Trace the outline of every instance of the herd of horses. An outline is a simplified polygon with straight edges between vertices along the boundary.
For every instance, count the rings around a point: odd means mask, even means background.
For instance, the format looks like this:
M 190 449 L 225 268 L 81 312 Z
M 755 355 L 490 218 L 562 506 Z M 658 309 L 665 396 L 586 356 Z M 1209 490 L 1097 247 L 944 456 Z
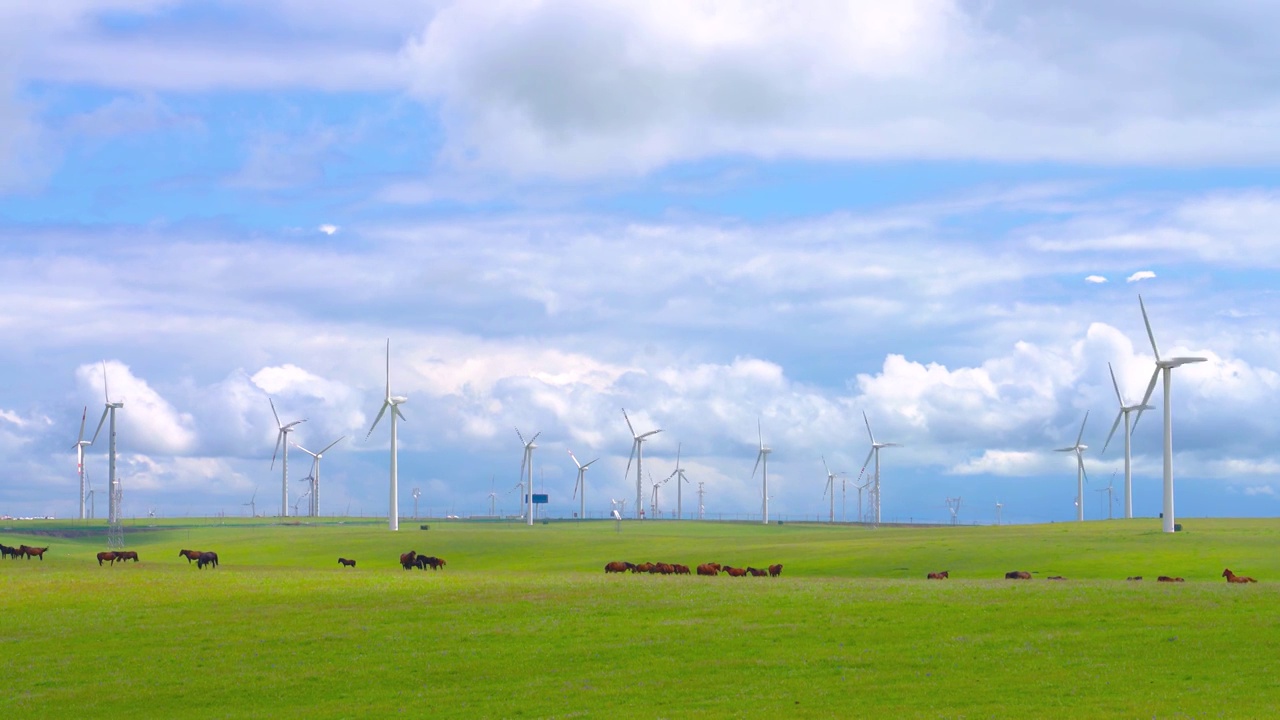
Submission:
M 135 563 L 139 561 L 138 553 L 135 551 L 106 551 L 104 552 L 99 552 L 96 557 L 99 565 L 102 566 L 104 562 L 108 562 L 114 565 L 115 562 L 125 562 L 132 559 Z
M 1235 575 L 1230 569 L 1224 569 L 1222 576 L 1226 578 L 1229 583 L 1257 583 L 1253 577 L 1239 576 Z M 1028 580 L 1032 579 L 1032 573 L 1025 571 L 1010 571 L 1005 573 L 1005 579 Z M 929 572 L 926 577 L 930 580 L 943 580 L 949 578 L 949 570 L 939 572 Z M 1184 578 L 1161 575 L 1157 577 L 1157 582 L 1167 582 L 1180 583 L 1185 582 Z M 1143 576 L 1131 576 L 1126 578 L 1127 581 L 1143 581 Z M 1047 577 L 1048 580 L 1066 580 L 1064 576 L 1057 575 Z
M 207 566 L 214 568 L 218 567 L 219 563 L 217 552 L 182 549 L 179 553 L 179 557 L 185 557 L 188 561 L 189 566 L 193 559 L 197 564 L 197 569 L 202 569 Z
M 425 570 L 428 566 L 434 570 L 438 570 L 447 564 L 445 560 L 435 556 L 419 555 L 413 550 L 400 555 L 400 565 L 406 570 L 410 570 L 415 568 Z M 349 561 L 351 568 L 355 566 L 355 561 Z M 340 558 L 338 562 L 342 563 L 344 559 Z
M 618 573 L 681 574 L 691 574 L 689 567 L 678 563 L 648 562 L 637 564 L 624 561 L 612 561 L 605 565 L 605 574 Z M 699 576 L 717 576 L 722 572 L 732 577 L 756 576 L 761 577 L 765 576 L 778 577 L 782 571 L 782 564 L 771 565 L 764 569 L 752 567 L 741 568 L 717 563 L 705 563 L 697 566 L 696 571 Z
M 44 554 L 48 549 L 48 547 L 41 548 L 28 546 L 24 544 L 17 547 L 7 546 L 0 543 L 0 557 L 8 557 L 13 560 L 21 556 L 28 560 L 32 557 L 37 557 L 42 561 Z

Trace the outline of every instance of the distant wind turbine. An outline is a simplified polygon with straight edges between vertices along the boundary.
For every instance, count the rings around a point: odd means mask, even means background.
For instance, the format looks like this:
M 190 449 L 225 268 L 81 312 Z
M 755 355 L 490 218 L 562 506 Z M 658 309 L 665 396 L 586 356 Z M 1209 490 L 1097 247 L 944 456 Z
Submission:
M 1077 482 L 1078 486 L 1076 499 L 1077 515 L 1077 520 L 1083 522 L 1084 518 L 1083 496 L 1084 482 L 1087 478 L 1083 461 L 1083 452 L 1088 446 L 1081 443 L 1088 415 L 1087 411 L 1081 426 L 1076 442 L 1073 446 L 1057 449 L 1058 452 L 1074 452 L 1077 460 Z
M 1161 360 L 1141 295 L 1138 296 L 1146 330 L 1155 356 L 1155 369 L 1141 404 L 1147 405 L 1150 399 L 1158 379 L 1163 378 L 1163 422 L 1163 532 L 1170 533 L 1175 531 L 1174 510 L 1174 495 L 1172 461 L 1171 374 L 1173 368 L 1192 363 L 1208 361 L 1205 357 L 1178 357 Z M 1135 426 L 1141 417 L 1142 411 L 1140 410 L 1134 422 Z
M 829 496 L 830 507 L 829 508 L 829 522 L 834 524 L 834 481 L 838 474 L 831 472 L 825 460 L 825 456 L 821 456 L 822 461 L 827 475 L 827 482 L 824 491 L 824 496 Z M 843 482 L 842 484 L 842 493 L 843 491 Z
M 242 504 L 243 506 L 247 506 L 251 508 L 251 517 L 256 517 L 256 496 L 257 488 L 256 486 L 250 501 Z
M 110 401 L 105 362 L 103 360 L 104 395 L 105 403 L 104 411 L 90 444 L 94 443 L 102 428 L 103 423 L 110 415 L 108 452 L 109 460 L 109 524 L 114 528 L 118 528 L 120 522 L 121 504 L 122 495 L 116 471 L 116 410 L 124 407 L 123 401 L 114 402 Z M 116 536 L 115 532 L 109 532 L 109 545 L 113 547 L 123 547 L 122 538 Z
M 643 447 L 643 442 L 653 435 L 660 433 L 661 429 L 652 430 L 641 434 L 637 434 L 624 408 L 623 409 L 624 418 L 633 437 L 632 449 L 626 470 L 624 472 L 624 477 L 629 474 L 632 459 L 634 459 L 637 471 L 636 480 L 636 506 L 637 518 L 643 518 L 643 485 L 641 468 Z
M 281 517 L 288 517 L 288 488 L 287 484 L 288 472 L 288 434 L 299 424 L 306 421 L 305 419 L 299 420 L 286 424 L 282 424 L 275 408 L 273 400 L 269 397 L 269 402 L 278 427 L 277 441 L 273 454 L 271 466 L 273 468 L 276 457 L 280 452 L 283 445 L 282 466 L 282 496 Z
M 1133 518 L 1132 507 L 1131 437 L 1130 412 L 1136 410 L 1140 411 L 1151 408 L 1147 404 L 1126 405 L 1120 392 L 1112 366 L 1109 361 L 1108 365 L 1119 406 L 1119 409 L 1101 453 L 1104 455 L 1111 439 L 1123 418 L 1124 424 L 1124 466 L 1125 470 L 1124 489 L 1124 518 Z
M 384 401 L 366 437 L 368 439 L 387 410 L 391 409 L 390 426 L 390 469 L 389 530 L 398 532 L 398 485 L 397 418 L 406 419 L 398 407 L 408 401 L 406 396 L 392 396 L 390 391 L 389 362 L 389 338 L 386 347 L 386 388 Z
M 346 437 L 342 436 L 331 443 L 318 452 L 313 452 L 294 442 L 295 447 L 313 457 L 313 463 L 310 475 L 310 484 L 311 500 L 309 512 L 311 516 L 320 516 L 319 503 L 320 461 L 325 453 Z
M 864 420 L 871 443 L 871 448 L 864 463 L 864 468 L 874 458 L 874 473 L 871 480 L 872 484 L 872 506 L 875 524 L 881 524 L 881 481 L 879 451 L 886 447 L 899 447 L 899 443 L 885 443 L 877 442 L 871 429 L 867 416 L 864 410 Z
M 574 494 L 579 497 L 580 503 L 580 511 L 578 516 L 580 520 L 585 518 L 585 474 L 590 465 L 597 461 L 599 458 L 594 459 L 585 464 L 580 463 L 570 449 L 569 453 L 578 469 L 577 479 L 574 490 Z
M 758 417 L 758 432 L 759 448 L 751 478 L 754 479 L 755 474 L 757 469 L 761 469 L 763 463 L 762 476 L 762 523 L 768 525 L 769 500 L 767 480 L 767 459 L 772 450 L 764 445 L 762 437 L 762 427 L 760 419 Z
M 685 476 L 685 472 L 680 462 L 681 458 L 682 443 L 678 443 L 678 448 L 676 466 L 672 472 L 664 481 L 664 483 L 674 478 L 677 484 L 677 520 L 683 519 L 682 510 L 682 483 L 690 483 Z
M 86 481 L 84 461 L 85 448 L 92 443 L 84 439 L 84 432 L 87 416 L 87 405 L 82 412 L 82 419 L 77 442 L 73 447 L 77 453 L 77 468 L 79 480 L 79 519 L 86 520 Z
M 526 442 L 518 428 L 514 428 L 524 447 L 524 451 L 521 466 L 521 472 L 522 484 L 527 477 L 527 492 L 523 501 L 527 506 L 527 524 L 531 526 L 534 524 L 534 511 L 533 496 L 534 492 L 533 477 L 533 450 L 538 447 L 535 442 L 541 431 L 537 432 Z

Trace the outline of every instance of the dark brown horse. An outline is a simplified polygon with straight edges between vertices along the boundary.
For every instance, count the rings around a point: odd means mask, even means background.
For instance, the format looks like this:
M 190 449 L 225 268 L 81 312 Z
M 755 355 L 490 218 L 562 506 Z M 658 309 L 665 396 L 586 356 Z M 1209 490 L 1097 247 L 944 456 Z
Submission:
M 1238 576 L 1228 569 L 1224 569 L 1222 576 L 1226 578 L 1229 583 L 1254 583 L 1258 582 L 1254 578 L 1246 576 Z
M 780 564 L 769 565 L 768 570 L 770 577 L 778 577 L 782 572 L 783 566 L 784 565 Z
M 202 569 L 207 565 L 217 568 L 219 564 L 218 556 L 216 552 L 206 551 L 201 553 L 197 560 L 197 565 L 198 569 Z
M 413 569 L 416 565 L 417 555 L 416 551 L 410 551 L 400 556 L 400 562 L 404 570 L 408 570 Z
M 940 572 L 931 572 L 927 574 L 927 579 L 936 580 L 949 579 L 949 571 L 942 571 Z
M 690 569 L 688 566 L 680 564 L 674 564 L 671 566 L 675 569 L 675 574 L 691 574 Z
M 1162 575 L 1157 577 L 1157 582 L 1184 582 L 1184 578 L 1179 577 L 1164 576 Z
M 731 577 L 742 577 L 747 575 L 747 570 L 743 568 L 737 568 L 726 565 L 723 567 L 723 571 Z
M 696 571 L 697 575 L 704 576 L 717 576 L 719 571 L 717 564 L 701 564 L 697 566 Z
M 137 551 L 117 551 L 115 554 L 117 561 L 124 562 L 128 560 L 132 560 L 136 563 L 139 560 Z
M 767 569 L 760 569 L 752 567 L 747 567 L 746 569 L 749 574 L 754 577 L 764 577 L 768 575 Z
M 349 559 L 340 557 L 338 560 L 339 564 L 348 567 L 355 567 L 357 562 L 353 559 Z
M 1126 578 L 1127 581 L 1140 581 L 1144 580 L 1142 576 L 1131 576 Z
M 35 547 L 27 546 L 25 544 L 19 546 L 19 550 L 23 553 L 28 561 L 32 556 L 37 557 L 43 560 L 43 555 L 48 549 L 48 547 L 39 548 Z
M 0 545 L 0 557 L 5 557 L 16 558 L 19 554 L 18 548 L 1 544 Z
M 606 573 L 625 573 L 628 569 L 626 561 L 613 561 L 608 563 L 607 563 L 604 569 Z
M 117 558 L 116 553 L 109 551 L 97 553 L 96 559 L 101 567 L 105 561 L 114 565 L 114 563 Z
M 434 570 L 438 570 L 447 564 L 444 559 L 434 556 L 426 556 L 425 558 L 421 558 L 425 565 L 429 565 Z
M 180 557 L 184 557 L 190 562 L 199 560 L 203 551 L 195 550 L 181 549 L 179 555 Z
M 1027 580 L 1031 579 L 1031 574 L 1026 571 L 1010 571 L 1005 574 L 1006 579 L 1022 579 Z

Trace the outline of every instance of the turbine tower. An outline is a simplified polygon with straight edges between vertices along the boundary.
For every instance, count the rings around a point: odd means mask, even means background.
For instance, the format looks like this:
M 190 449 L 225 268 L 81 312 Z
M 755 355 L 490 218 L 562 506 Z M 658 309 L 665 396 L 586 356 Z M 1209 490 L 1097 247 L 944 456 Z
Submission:
M 1124 518 L 1132 519 L 1131 436 L 1132 431 L 1129 417 L 1131 411 L 1150 409 L 1148 404 L 1126 405 L 1120 393 L 1112 365 L 1108 363 L 1109 370 L 1119 405 L 1118 413 L 1102 450 L 1102 454 L 1104 454 L 1122 418 L 1124 422 L 1124 443 L 1125 447 L 1124 456 L 1125 477 L 1124 484 Z
M 1208 361 L 1205 357 L 1178 357 L 1161 360 L 1157 346 L 1141 296 L 1139 295 L 1140 306 L 1148 336 L 1155 356 L 1156 366 L 1141 404 L 1146 405 L 1149 401 L 1157 381 L 1162 376 L 1164 401 L 1163 428 L 1163 532 L 1170 533 L 1175 531 L 1174 512 L 1174 497 L 1172 463 L 1171 377 L 1172 369 L 1186 364 Z M 1135 425 L 1140 419 L 1143 411 L 1139 410 Z
M 821 456 L 824 468 L 827 474 L 827 482 L 824 491 L 824 496 L 829 496 L 830 507 L 829 508 L 829 522 L 834 524 L 834 481 L 838 474 L 831 472 L 825 460 L 825 456 Z M 842 493 L 843 491 L 843 482 L 842 484 Z
M 122 495 L 116 471 L 116 410 L 123 408 L 124 402 L 112 402 L 109 397 L 106 367 L 103 360 L 104 395 L 105 403 L 104 411 L 90 444 L 95 442 L 105 420 L 110 416 L 108 453 L 109 457 L 109 509 L 108 548 L 123 548 L 123 537 L 120 514 Z
M 574 490 L 574 495 L 579 497 L 580 505 L 579 519 L 585 519 L 585 474 L 590 465 L 597 461 L 599 458 L 594 459 L 585 464 L 581 464 L 570 449 L 569 454 L 577 466 L 578 470 L 577 478 Z
M 1089 446 L 1081 444 L 1083 434 L 1088 415 L 1087 411 L 1081 426 L 1075 445 L 1069 447 L 1056 449 L 1060 452 L 1074 452 L 1077 460 L 1077 496 L 1076 500 L 1077 514 L 1077 521 L 1084 522 L 1084 509 L 1083 494 L 1084 482 L 1087 478 L 1083 462 L 1083 451 Z
M 766 447 L 763 443 L 761 422 L 758 417 L 758 431 L 759 449 L 751 477 L 753 480 L 757 469 L 761 469 L 763 463 L 762 476 L 762 523 L 768 525 L 768 502 L 769 498 L 768 494 L 767 477 L 767 457 L 772 452 L 771 448 Z
M 873 476 L 871 480 L 872 488 L 872 506 L 875 524 L 881 524 L 881 498 L 880 465 L 879 451 L 886 447 L 900 447 L 899 443 L 882 443 L 875 440 L 867 415 L 864 410 L 864 420 L 871 443 L 871 448 L 864 463 L 864 468 L 872 460 L 873 454 L 875 463 Z
M 313 463 L 310 475 L 311 485 L 310 484 L 311 500 L 309 506 L 309 514 L 314 517 L 319 517 L 319 492 L 320 470 L 320 461 L 325 453 L 343 439 L 345 435 L 331 443 L 318 452 L 313 452 L 294 442 L 295 447 L 313 457 Z
M 278 428 L 277 442 L 273 454 L 271 466 L 273 469 L 275 459 L 283 445 L 282 466 L 282 496 L 281 517 L 288 517 L 287 457 L 288 453 L 287 449 L 289 444 L 288 435 L 299 424 L 306 421 L 305 419 L 299 420 L 286 424 L 281 423 L 273 401 L 269 398 L 271 406 Z
M 534 508 L 533 499 L 534 489 L 532 471 L 533 450 L 537 448 L 535 441 L 541 432 L 536 433 L 526 442 L 517 427 L 516 430 L 517 434 L 524 446 L 524 452 L 521 465 L 521 483 L 523 484 L 527 478 L 527 492 L 523 500 L 527 511 L 527 524 L 531 526 L 534 524 Z
M 683 519 L 682 510 L 682 490 L 681 483 L 690 483 L 685 476 L 684 470 L 680 463 L 682 446 L 682 442 L 678 447 L 676 467 L 668 477 L 663 481 L 664 483 L 675 478 L 677 483 L 677 514 L 676 519 Z
M 366 437 L 368 439 L 387 410 L 391 408 L 390 427 L 390 477 L 389 500 L 389 530 L 398 532 L 398 492 L 397 417 L 402 420 L 406 419 L 398 407 L 408 401 L 406 396 L 392 396 L 390 389 L 389 364 L 389 338 L 386 347 L 386 382 L 385 399 Z
M 84 439 L 84 432 L 87 416 L 87 405 L 82 412 L 82 420 L 77 442 L 73 447 L 77 453 L 77 468 L 79 480 L 79 519 L 86 520 L 86 480 L 84 462 L 84 449 L 92 443 Z
M 637 519 L 643 518 L 643 486 L 641 469 L 643 442 L 655 434 L 662 432 L 660 428 L 640 434 L 636 433 L 624 408 L 622 410 L 629 429 L 633 436 L 633 444 L 627 467 L 624 473 L 624 477 L 629 474 L 632 459 L 634 459 L 637 468 L 636 483 L 636 505 Z

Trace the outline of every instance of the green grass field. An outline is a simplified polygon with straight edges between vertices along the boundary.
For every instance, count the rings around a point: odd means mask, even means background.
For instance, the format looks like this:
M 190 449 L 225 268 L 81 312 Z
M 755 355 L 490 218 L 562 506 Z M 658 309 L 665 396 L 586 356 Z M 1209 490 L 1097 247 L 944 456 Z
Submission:
M 1193 520 L 1181 534 L 1163 535 L 1156 520 L 995 527 L 871 528 L 848 526 L 654 522 L 518 524 L 432 521 L 428 532 L 406 521 L 395 535 L 378 522 L 285 526 L 266 522 L 172 521 L 127 529 L 126 544 L 142 556 L 139 564 L 98 567 L 105 531 L 80 537 L 22 534 L 34 530 L 71 534 L 79 522 L 8 523 L 0 542 L 51 547 L 45 560 L 0 561 L 0 638 L 6 717 L 609 717 L 1270 717 L 1280 705 L 1280 623 L 1277 619 L 1280 520 Z M 786 567 L 781 578 L 604 575 L 603 565 L 614 559 Z M 400 570 L 397 555 L 410 549 L 447 558 L 440 572 Z M 223 567 L 200 571 L 177 556 L 180 548 L 217 550 Z M 1228 586 L 1220 576 L 1224 566 L 1260 579 L 1256 585 Z M 1014 568 L 1036 573 L 1030 583 L 1002 579 Z M 1186 577 L 1184 584 L 1156 584 L 1159 574 Z M 950 570 L 946 583 L 923 580 L 934 570 Z M 338 567 L 339 555 L 359 560 L 355 570 Z

